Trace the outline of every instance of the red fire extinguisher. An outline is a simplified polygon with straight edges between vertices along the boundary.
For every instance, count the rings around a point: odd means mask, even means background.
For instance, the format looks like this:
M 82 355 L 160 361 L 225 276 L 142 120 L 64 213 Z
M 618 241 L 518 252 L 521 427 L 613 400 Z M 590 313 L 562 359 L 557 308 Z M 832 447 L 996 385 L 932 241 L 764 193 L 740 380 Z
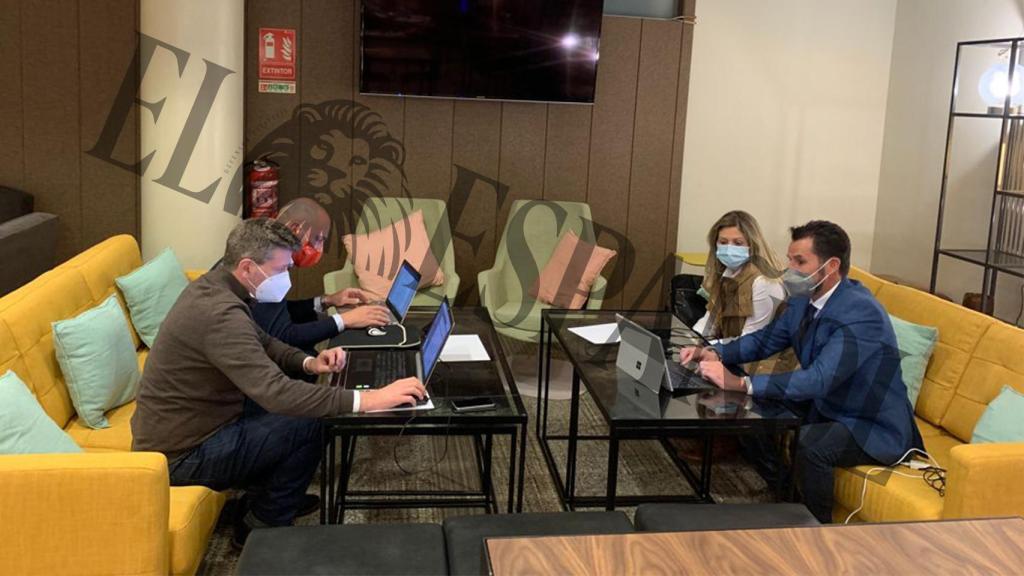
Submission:
M 266 159 L 258 159 L 250 163 L 243 206 L 243 218 L 257 218 L 261 217 L 276 218 L 278 211 L 278 198 L 279 166 L 276 162 Z

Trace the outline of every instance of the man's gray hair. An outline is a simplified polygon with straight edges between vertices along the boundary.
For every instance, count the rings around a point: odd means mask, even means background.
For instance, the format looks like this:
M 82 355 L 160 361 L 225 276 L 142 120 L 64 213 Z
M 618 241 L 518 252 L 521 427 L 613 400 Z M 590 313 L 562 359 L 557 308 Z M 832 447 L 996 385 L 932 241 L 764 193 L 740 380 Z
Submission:
M 223 262 L 226 267 L 233 269 L 243 258 L 250 258 L 258 264 L 266 262 L 271 256 L 271 252 L 275 249 L 284 249 L 295 252 L 301 248 L 301 243 L 295 234 L 284 224 L 268 218 L 255 218 L 240 222 L 230 233 L 227 239 Z

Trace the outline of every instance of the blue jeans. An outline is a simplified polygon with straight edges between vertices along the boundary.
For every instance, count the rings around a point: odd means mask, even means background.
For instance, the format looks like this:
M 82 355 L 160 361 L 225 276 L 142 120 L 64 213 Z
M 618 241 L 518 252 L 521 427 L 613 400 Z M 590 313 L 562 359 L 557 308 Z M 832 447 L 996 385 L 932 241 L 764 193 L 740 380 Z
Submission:
M 247 399 L 243 416 L 238 420 L 221 428 L 212 436 L 170 466 L 170 485 L 202 485 L 218 491 L 230 488 L 245 489 L 251 512 L 261 521 L 272 526 L 290 525 L 294 520 L 300 501 L 312 480 L 321 458 L 321 425 L 319 420 L 270 414 Z

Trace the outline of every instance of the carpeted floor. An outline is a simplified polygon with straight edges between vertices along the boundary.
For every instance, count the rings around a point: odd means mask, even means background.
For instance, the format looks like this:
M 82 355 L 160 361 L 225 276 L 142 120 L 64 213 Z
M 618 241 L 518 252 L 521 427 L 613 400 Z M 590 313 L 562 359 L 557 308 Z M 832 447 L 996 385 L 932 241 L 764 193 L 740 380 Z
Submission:
M 369 438 L 359 442 L 350 485 L 350 489 L 476 489 L 480 484 L 473 459 L 472 439 L 450 437 L 446 455 L 444 437 L 408 437 L 397 440 L 393 438 Z M 524 512 L 561 511 L 555 488 L 534 434 L 536 361 L 529 362 L 536 352 L 535 345 L 503 341 L 530 416 L 524 492 Z M 689 492 L 689 487 L 657 441 L 630 441 L 621 444 L 617 494 L 677 494 Z M 773 494 L 754 470 L 732 455 L 715 461 L 712 471 L 712 495 L 719 502 L 747 502 L 772 501 Z M 606 479 L 607 445 L 600 442 L 582 442 L 579 447 L 577 492 L 582 495 L 603 495 Z M 447 516 L 484 513 L 479 509 L 418 509 L 414 510 L 356 510 L 346 512 L 346 523 L 440 522 Z M 230 501 L 211 540 L 201 571 L 207 575 L 234 574 L 238 554 L 231 548 Z M 507 501 L 508 441 L 496 441 L 494 448 L 494 482 L 499 503 L 503 506 Z M 596 407 L 585 394 L 581 403 L 580 432 L 587 435 L 605 432 L 602 417 Z M 557 400 L 550 404 L 549 429 L 553 434 L 567 429 L 569 400 Z M 297 524 L 318 524 L 318 513 L 297 520 Z M 564 466 L 565 444 L 557 446 L 556 457 Z M 552 370 L 553 376 L 572 374 L 563 365 Z M 319 493 L 318 474 L 308 492 Z M 402 465 L 411 475 L 402 472 L 393 461 L 396 454 Z M 568 383 L 552 380 L 553 387 L 567 388 Z M 556 352 L 553 363 L 565 363 Z M 631 515 L 634 510 L 624 508 Z

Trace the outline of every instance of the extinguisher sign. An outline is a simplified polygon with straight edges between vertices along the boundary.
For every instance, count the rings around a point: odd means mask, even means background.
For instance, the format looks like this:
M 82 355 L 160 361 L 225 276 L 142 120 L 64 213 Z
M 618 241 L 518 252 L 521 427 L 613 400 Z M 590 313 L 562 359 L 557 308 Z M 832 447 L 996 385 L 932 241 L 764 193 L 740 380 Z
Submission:
M 297 57 L 296 29 L 270 28 L 260 28 L 258 36 L 258 81 L 259 92 L 280 93 L 295 93 L 295 88 Z

